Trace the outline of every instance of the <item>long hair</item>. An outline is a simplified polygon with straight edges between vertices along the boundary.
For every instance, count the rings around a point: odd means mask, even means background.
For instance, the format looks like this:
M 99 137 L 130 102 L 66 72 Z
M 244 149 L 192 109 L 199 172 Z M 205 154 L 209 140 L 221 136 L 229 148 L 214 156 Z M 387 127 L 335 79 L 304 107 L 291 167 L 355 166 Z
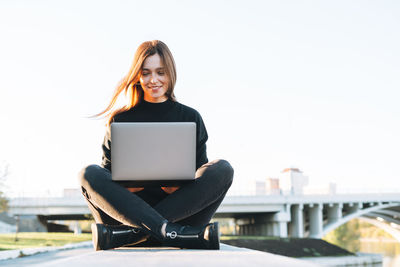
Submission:
M 165 71 L 168 77 L 168 88 L 165 95 L 172 101 L 176 101 L 174 93 L 174 89 L 176 81 L 176 66 L 172 54 L 166 44 L 158 40 L 151 41 L 147 41 L 141 44 L 136 51 L 133 62 L 128 73 L 118 84 L 106 109 L 92 117 L 98 117 L 104 115 L 107 119 L 107 126 L 109 126 L 114 116 L 122 112 L 130 109 L 137 105 L 143 99 L 143 90 L 140 84 L 140 78 L 142 71 L 143 64 L 147 57 L 157 54 L 160 56 L 163 66 L 164 64 Z M 115 109 L 116 102 L 123 92 L 126 97 L 126 102 L 122 107 Z

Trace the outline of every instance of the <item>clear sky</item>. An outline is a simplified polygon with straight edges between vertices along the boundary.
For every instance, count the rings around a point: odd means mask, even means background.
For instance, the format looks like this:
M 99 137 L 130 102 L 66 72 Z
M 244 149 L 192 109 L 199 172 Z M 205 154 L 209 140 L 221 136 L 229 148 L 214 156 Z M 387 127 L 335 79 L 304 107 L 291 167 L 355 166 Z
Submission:
M 100 163 L 105 121 L 84 118 L 102 110 L 108 102 L 117 83 L 127 73 L 137 46 L 145 40 L 161 39 L 170 47 L 177 64 L 178 79 L 175 91 L 179 101 L 196 109 L 202 114 L 209 134 L 208 151 L 209 159 L 224 158 L 230 161 L 235 170 L 235 181 L 231 190 L 241 191 L 255 180 L 278 176 L 285 167 L 298 167 L 310 178 L 310 184 L 320 185 L 336 182 L 340 187 L 367 191 L 400 190 L 399 168 L 400 156 L 400 3 L 396 1 L 131 1 L 36 1 L 2 0 L 0 6 L 0 163 L 9 163 L 11 172 L 6 182 L 9 195 L 59 194 L 63 188 L 78 188 L 77 173 L 86 164 Z

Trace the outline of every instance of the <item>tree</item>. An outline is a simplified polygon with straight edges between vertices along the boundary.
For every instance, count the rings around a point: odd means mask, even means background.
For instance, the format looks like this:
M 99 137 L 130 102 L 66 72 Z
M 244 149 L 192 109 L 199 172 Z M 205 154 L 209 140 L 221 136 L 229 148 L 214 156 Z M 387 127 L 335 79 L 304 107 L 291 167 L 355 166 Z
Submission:
M 361 238 L 360 224 L 358 219 L 353 219 L 348 222 L 340 226 L 331 232 L 326 235 L 323 239 L 331 243 L 339 246 L 348 250 L 352 252 L 358 252 L 360 248 L 360 236 Z
M 0 166 L 0 212 L 3 212 L 7 210 L 8 208 L 8 200 L 5 195 L 3 191 L 4 186 L 4 182 L 9 173 L 9 165 L 7 164 L 3 165 L 5 166 Z

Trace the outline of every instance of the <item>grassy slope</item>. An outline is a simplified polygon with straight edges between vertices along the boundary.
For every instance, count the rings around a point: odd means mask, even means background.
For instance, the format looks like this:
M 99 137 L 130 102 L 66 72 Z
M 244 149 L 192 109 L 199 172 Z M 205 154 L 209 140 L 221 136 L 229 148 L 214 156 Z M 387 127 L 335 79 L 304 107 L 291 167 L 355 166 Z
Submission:
M 0 250 L 5 250 L 20 249 L 32 247 L 53 246 L 61 246 L 69 243 L 73 243 L 91 240 L 91 234 L 85 234 L 75 235 L 72 233 L 48 233 L 44 232 L 42 233 L 30 232 L 22 233 L 17 233 L 18 241 L 15 241 L 15 233 L 9 234 L 0 234 Z
M 248 236 L 221 236 L 221 242 L 230 245 L 263 251 L 291 257 L 309 257 L 332 256 L 342 256 L 353 255 L 355 254 L 320 239 L 302 238 L 282 238 L 266 237 L 254 236 L 256 237 Z

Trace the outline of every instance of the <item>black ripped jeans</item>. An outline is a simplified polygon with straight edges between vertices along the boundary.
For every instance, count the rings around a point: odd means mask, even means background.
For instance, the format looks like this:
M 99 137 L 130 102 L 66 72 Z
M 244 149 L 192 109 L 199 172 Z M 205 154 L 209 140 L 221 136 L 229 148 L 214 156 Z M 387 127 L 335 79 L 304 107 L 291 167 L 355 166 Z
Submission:
M 143 190 L 135 193 L 132 193 L 122 186 L 112 181 L 110 171 L 97 165 L 91 165 L 85 168 L 80 172 L 79 177 L 83 195 L 86 199 L 96 223 L 114 225 L 118 225 L 122 224 L 143 229 L 153 235 L 159 235 L 161 226 L 165 220 L 183 225 L 200 226 L 204 226 L 209 222 L 224 198 L 233 181 L 233 169 L 229 163 L 225 160 L 216 160 L 205 164 L 196 171 L 196 180 L 182 186 L 176 191 L 171 194 L 167 194 L 159 187 L 147 187 Z

